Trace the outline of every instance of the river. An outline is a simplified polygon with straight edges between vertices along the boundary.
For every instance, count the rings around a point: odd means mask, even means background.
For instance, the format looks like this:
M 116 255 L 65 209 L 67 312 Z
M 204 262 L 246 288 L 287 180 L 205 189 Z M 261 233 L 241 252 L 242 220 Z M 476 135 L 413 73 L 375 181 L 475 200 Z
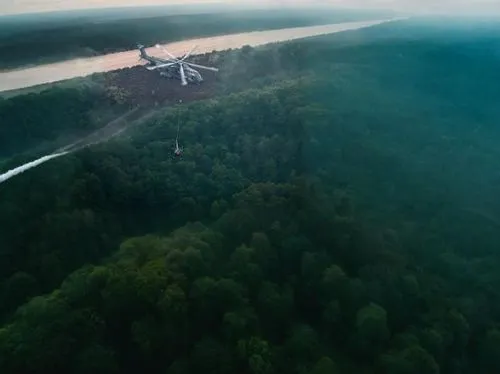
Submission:
M 88 58 L 81 58 L 16 70 L 0 71 L 0 92 L 14 90 L 86 76 L 96 73 L 105 72 L 138 65 L 142 63 L 138 59 L 138 50 L 115 53 Z M 331 24 L 315 26 L 290 28 L 274 30 L 258 31 L 179 41 L 164 45 L 174 56 L 181 56 L 195 45 L 199 46 L 195 53 L 203 53 L 238 48 L 245 45 L 256 46 L 265 44 L 333 33 L 364 28 L 400 19 L 389 19 Z M 147 49 L 149 53 L 158 55 L 158 51 L 155 47 Z

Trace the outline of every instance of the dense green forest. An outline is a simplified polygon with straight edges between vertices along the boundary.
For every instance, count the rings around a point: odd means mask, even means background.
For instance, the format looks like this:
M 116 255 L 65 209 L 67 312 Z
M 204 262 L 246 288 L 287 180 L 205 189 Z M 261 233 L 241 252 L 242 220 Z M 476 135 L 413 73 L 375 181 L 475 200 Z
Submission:
M 221 63 L 228 68 L 219 80 L 220 92 L 212 99 L 166 108 L 112 142 L 95 146 L 51 162 L 0 185 L 0 372 L 5 373 L 170 373 L 327 374 L 336 373 L 395 374 L 499 373 L 500 367 L 500 282 L 498 179 L 500 98 L 498 26 L 483 23 L 480 27 L 439 22 L 406 21 L 353 32 L 222 54 Z M 26 128 L 15 131 L 15 150 L 53 137 L 61 132 L 81 129 L 95 109 L 84 97 L 72 107 L 62 98 L 64 91 L 51 91 L 3 101 L 0 110 L 25 100 Z M 185 149 L 182 160 L 171 157 L 177 122 L 181 123 L 181 142 Z M 43 122 L 49 135 L 33 131 L 42 108 L 55 120 Z M 10 122 L 0 122 L 0 139 L 7 147 Z M 37 104 L 51 98 L 62 106 Z M 110 102 L 115 111 L 126 108 Z
M 158 16 L 140 17 L 95 22 L 86 18 L 76 19 L 72 22 L 53 22 L 48 26 L 42 19 L 37 29 L 37 22 L 32 22 L 19 27 L 14 23 L 0 21 L 0 69 L 15 68 L 23 64 L 45 63 L 69 58 L 84 57 L 133 49 L 139 43 L 150 45 L 191 38 L 249 31 L 309 26 L 324 24 L 387 18 L 387 14 L 378 12 L 315 10 L 294 10 L 275 8 L 276 9 L 238 11 L 222 13 L 165 15 L 160 9 Z

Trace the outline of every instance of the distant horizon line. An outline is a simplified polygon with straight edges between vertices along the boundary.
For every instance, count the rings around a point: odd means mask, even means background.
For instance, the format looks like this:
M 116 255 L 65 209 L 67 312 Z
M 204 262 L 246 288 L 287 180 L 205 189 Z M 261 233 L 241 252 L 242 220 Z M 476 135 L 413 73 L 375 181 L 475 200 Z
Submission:
M 26 12 L 16 12 L 0 14 L 0 19 L 17 18 L 29 18 L 35 16 L 42 16 L 51 17 L 77 15 L 83 13 L 107 13 L 123 11 L 132 11 L 135 9 L 150 10 L 157 9 L 178 9 L 183 11 L 174 15 L 203 13 L 211 9 L 230 13 L 231 11 L 246 10 L 263 10 L 270 9 L 293 10 L 306 8 L 311 10 L 318 9 L 326 9 L 343 11 L 364 12 L 386 12 L 395 15 L 416 17 L 421 16 L 470 17 L 488 17 L 495 18 L 500 17 L 500 11 L 460 12 L 420 11 L 400 10 L 396 9 L 373 7 L 344 6 L 332 4 L 318 3 L 290 4 L 279 4 L 259 2 L 256 3 L 245 1 L 241 3 L 229 3 L 222 0 L 208 0 L 187 4 L 182 2 L 178 2 L 169 4 L 148 4 L 140 5 L 134 4 L 117 6 L 67 9 L 61 10 L 46 10 Z M 199 12 L 192 8 L 199 8 Z

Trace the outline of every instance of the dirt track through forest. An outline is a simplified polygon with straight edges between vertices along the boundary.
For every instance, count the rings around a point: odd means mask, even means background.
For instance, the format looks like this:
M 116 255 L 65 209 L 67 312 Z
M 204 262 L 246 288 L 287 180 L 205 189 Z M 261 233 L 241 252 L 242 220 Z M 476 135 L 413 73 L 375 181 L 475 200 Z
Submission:
M 8 180 L 29 170 L 39 166 L 49 161 L 80 150 L 93 145 L 108 141 L 116 137 L 129 128 L 142 121 L 154 113 L 151 109 L 138 107 L 131 110 L 112 121 L 108 125 L 73 143 L 59 149 L 50 155 L 46 155 L 0 174 L 0 184 Z

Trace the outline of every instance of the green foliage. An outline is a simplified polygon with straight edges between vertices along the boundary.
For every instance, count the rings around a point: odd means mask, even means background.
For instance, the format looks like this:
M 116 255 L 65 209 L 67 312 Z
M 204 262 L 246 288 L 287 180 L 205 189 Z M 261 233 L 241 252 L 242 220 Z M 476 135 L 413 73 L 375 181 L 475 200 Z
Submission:
M 230 374 L 233 369 L 233 360 L 228 350 L 219 342 L 213 339 L 205 338 L 196 344 L 190 357 L 191 366 L 194 372 L 201 372 L 213 374 L 219 373 L 222 374 Z
M 338 373 L 338 370 L 334 362 L 328 357 L 323 357 L 318 360 L 314 366 L 310 371 L 309 374 L 334 374 Z
M 393 374 L 415 374 L 419 373 L 432 374 L 440 374 L 440 369 L 430 354 L 422 348 L 418 346 L 413 346 L 400 352 L 395 353 L 391 355 L 386 355 L 381 359 L 384 373 Z
M 370 304 L 360 309 L 356 315 L 356 333 L 354 337 L 356 349 L 357 349 L 363 354 L 371 355 L 378 350 L 381 350 L 390 337 L 390 332 L 387 326 L 387 313 L 384 308 L 371 302 Z
M 18 272 L 14 274 L 3 283 L 3 287 L 1 293 L 1 299 L 6 304 L 3 308 L 8 309 L 20 305 L 27 301 L 29 297 L 37 295 L 37 290 L 38 286 L 35 278 L 29 274 L 22 272 Z
M 498 193 L 495 183 L 498 155 L 495 138 L 500 96 L 497 65 L 485 58 L 499 38 L 472 45 L 468 37 L 429 36 L 413 30 L 411 21 L 352 34 L 324 37 L 260 49 L 247 48 L 222 55 L 227 61 L 236 56 L 245 62 L 225 78 L 239 76 L 227 90 L 236 90 L 245 83 L 245 69 L 267 85 L 160 112 L 124 139 L 59 159 L 1 185 L 0 214 L 0 315 L 0 373 L 166 373 L 321 374 L 325 373 L 412 374 L 497 373 L 500 369 L 498 232 L 495 215 L 478 206 L 494 207 Z M 179 118 L 182 122 L 186 152 L 183 160 L 172 160 L 170 144 Z M 260 66 L 273 61 L 268 75 Z M 464 200 L 475 208 L 462 210 Z M 14 105 L 6 99 L 0 105 Z
M 40 285 L 42 291 L 50 290 L 58 284 L 68 272 L 86 263 L 95 261 L 107 254 L 127 235 L 142 233 L 160 227 L 164 230 L 182 225 L 187 221 L 201 219 L 212 207 L 214 199 L 220 206 L 218 215 L 222 214 L 221 227 L 227 224 L 228 230 L 235 231 L 234 220 L 245 221 L 234 216 L 241 213 L 254 222 L 255 231 L 260 227 L 268 227 L 266 221 L 259 221 L 266 206 L 255 207 L 255 213 L 243 213 L 243 201 L 253 195 L 272 193 L 273 185 L 256 185 L 246 192 L 247 197 L 241 197 L 242 209 L 226 215 L 228 200 L 245 186 L 263 179 L 259 171 L 246 167 L 250 159 L 233 164 L 233 158 L 241 159 L 241 155 L 251 152 L 252 143 L 239 147 L 246 134 L 240 130 L 252 124 L 260 127 L 255 136 L 267 137 L 266 120 L 254 113 L 249 117 L 241 103 L 246 101 L 255 106 L 266 105 L 268 98 L 286 107 L 294 104 L 282 93 L 295 86 L 294 82 L 279 88 L 262 91 L 252 91 L 229 97 L 224 101 L 215 100 L 210 103 L 193 104 L 191 112 L 174 113 L 166 112 L 159 122 L 146 123 L 131 143 L 120 143 L 81 152 L 77 160 L 69 158 L 37 169 L 5 185 L 0 203 L 1 219 L 0 234 L 3 240 L 3 252 L 11 261 L 0 264 L 0 279 L 7 279 L 18 269 L 32 275 Z M 211 110 L 214 114 L 209 125 L 200 120 L 185 128 L 186 133 L 205 131 L 207 125 L 212 128 L 215 144 L 221 144 L 225 134 L 219 124 L 229 111 L 235 116 L 230 129 L 232 147 L 224 151 L 219 147 L 197 143 L 187 152 L 194 152 L 199 148 L 199 155 L 191 154 L 192 161 L 175 163 L 170 156 L 171 149 L 164 145 L 164 138 L 170 137 L 170 132 L 164 133 L 166 125 L 175 131 L 170 118 L 180 114 L 186 120 L 196 112 L 202 113 Z M 182 269 L 184 275 L 193 278 L 204 272 L 211 263 L 203 249 L 194 247 L 181 255 L 174 251 L 167 256 L 171 266 Z M 294 172 L 293 155 L 297 150 L 293 147 L 278 156 L 288 160 L 281 163 L 280 172 L 267 178 L 277 181 Z M 300 140 L 283 127 L 285 118 L 277 118 L 283 136 L 276 145 L 283 143 L 298 144 Z M 203 163 L 207 156 L 219 160 L 217 165 L 207 171 Z M 42 178 L 44 182 L 35 189 L 29 188 L 26 178 L 35 180 Z M 257 166 L 265 162 L 269 155 L 263 155 L 256 159 L 254 154 L 251 158 L 252 165 Z M 0 305 L 0 314 L 11 311 L 17 304 Z M 251 224 L 241 226 L 250 236 Z M 275 202 L 277 207 L 287 201 L 280 197 Z M 278 220 L 282 217 L 270 215 L 268 219 Z M 258 256 L 266 255 L 262 246 Z M 230 237 L 229 231 L 223 229 L 225 236 Z M 26 210 L 17 209 L 25 205 Z
M 479 362 L 480 364 L 479 369 L 481 373 L 494 373 L 500 371 L 500 331 L 497 329 L 490 329 L 483 338 L 480 345 L 479 358 Z
M 104 374 L 108 373 L 111 374 L 118 373 L 118 366 L 114 352 L 110 349 L 99 345 L 93 345 L 81 351 L 76 357 L 73 365 L 72 372 L 80 374 L 93 372 L 92 373 Z
M 295 362 L 302 363 L 312 362 L 319 352 L 319 339 L 316 331 L 307 325 L 300 325 L 293 328 L 289 337 L 285 343 L 285 350 L 290 358 Z
M 238 341 L 237 350 L 240 358 L 248 368 L 250 373 L 255 374 L 268 374 L 273 372 L 271 348 L 267 342 L 257 337 L 252 337 L 248 340 L 242 340 Z

